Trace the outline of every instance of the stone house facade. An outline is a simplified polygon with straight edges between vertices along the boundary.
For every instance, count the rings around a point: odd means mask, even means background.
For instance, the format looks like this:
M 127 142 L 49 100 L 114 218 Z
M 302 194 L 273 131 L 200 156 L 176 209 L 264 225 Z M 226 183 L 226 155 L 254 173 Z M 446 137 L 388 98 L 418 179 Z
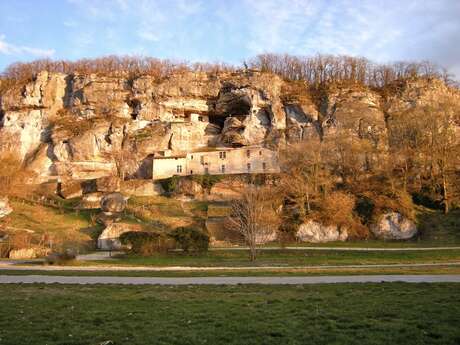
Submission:
M 210 175 L 236 174 L 251 173 L 275 173 L 279 172 L 278 154 L 274 151 L 258 146 L 248 146 L 239 148 L 231 148 L 225 147 L 187 153 L 176 155 L 172 155 L 170 151 L 164 151 L 162 155 L 155 155 L 153 159 L 153 164 L 152 175 L 153 179 L 161 179 L 170 177 L 175 175 L 182 176 L 211 174 Z

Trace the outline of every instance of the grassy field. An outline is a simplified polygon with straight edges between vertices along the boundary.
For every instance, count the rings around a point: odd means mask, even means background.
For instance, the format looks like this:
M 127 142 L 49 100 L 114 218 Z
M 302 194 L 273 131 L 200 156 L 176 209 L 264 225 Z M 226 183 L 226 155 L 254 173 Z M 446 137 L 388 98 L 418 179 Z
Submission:
M 341 265 L 384 264 L 454 262 L 460 262 L 460 249 L 446 250 L 414 251 L 355 251 L 307 250 L 260 250 L 256 262 L 249 262 L 247 250 L 218 250 L 195 255 L 186 255 L 181 252 L 173 252 L 146 257 L 131 255 L 124 255 L 111 260 L 81 262 L 80 265 L 117 265 L 140 266 L 215 266 L 231 267 L 252 266 L 286 266 Z
M 93 286 L 37 285 L 0 286 L 0 343 L 10 345 L 23 344 L 99 344 L 109 340 L 116 344 L 313 344 L 460 344 L 460 297 L 457 284 L 419 284 L 385 283 L 380 284 L 349 284 L 302 286 L 265 286 L 251 285 L 229 286 L 185 286 L 179 287 L 157 286 Z
M 40 275 L 63 276 L 111 276 L 134 277 L 230 277 L 235 276 L 239 277 L 246 276 L 304 276 L 359 275 L 416 275 L 427 274 L 431 275 L 454 274 L 460 274 L 460 266 L 445 266 L 427 267 L 406 267 L 384 268 L 356 268 L 326 269 L 317 268 L 313 269 L 294 269 L 290 268 L 276 269 L 266 269 L 260 270 L 249 269 L 237 270 L 233 269 L 217 270 L 193 270 L 181 271 L 177 270 L 159 271 L 151 271 L 131 270 L 127 271 L 113 270 L 89 271 L 82 267 L 81 270 L 65 270 L 57 268 L 56 270 L 4 270 L 0 269 L 0 275 Z

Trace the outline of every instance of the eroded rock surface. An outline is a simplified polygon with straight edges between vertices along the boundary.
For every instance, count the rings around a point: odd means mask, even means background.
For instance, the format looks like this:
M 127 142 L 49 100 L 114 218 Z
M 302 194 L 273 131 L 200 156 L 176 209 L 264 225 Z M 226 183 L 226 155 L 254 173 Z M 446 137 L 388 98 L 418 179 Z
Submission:
M 457 89 L 449 87 L 439 80 L 422 78 L 397 82 L 384 93 L 354 84 L 332 85 L 315 93 L 305 83 L 287 81 L 273 74 L 254 71 L 212 73 L 198 72 L 177 72 L 161 79 L 151 76 L 142 76 L 132 79 L 122 76 L 107 76 L 92 74 L 67 74 L 41 72 L 33 80 L 4 90 L 0 96 L 0 154 L 10 152 L 25 162 L 25 166 L 35 173 L 37 183 L 55 180 L 85 180 L 117 174 L 121 164 L 130 165 L 125 169 L 126 177 L 150 178 L 152 154 L 171 149 L 173 154 L 205 149 L 209 147 L 259 145 L 276 149 L 280 143 L 300 141 L 310 138 L 325 138 L 339 131 L 346 136 L 366 141 L 377 148 L 385 149 L 387 121 L 405 110 L 446 101 L 460 104 L 460 94 Z
M 336 225 L 324 225 L 320 223 L 313 220 L 308 220 L 308 221 L 300 225 L 298 230 L 296 236 L 299 240 L 303 242 L 318 243 L 336 241 L 345 241 L 348 237 L 348 232 L 346 228 L 342 228 Z
M 8 215 L 12 212 L 13 212 L 13 209 L 10 207 L 8 198 L 4 197 L 0 197 L 0 218 L 2 218 Z
M 380 239 L 395 240 L 403 240 L 412 238 L 416 235 L 418 231 L 415 223 L 409 219 L 397 212 L 389 212 L 381 216 L 376 224 L 371 225 L 370 229 L 375 236 Z

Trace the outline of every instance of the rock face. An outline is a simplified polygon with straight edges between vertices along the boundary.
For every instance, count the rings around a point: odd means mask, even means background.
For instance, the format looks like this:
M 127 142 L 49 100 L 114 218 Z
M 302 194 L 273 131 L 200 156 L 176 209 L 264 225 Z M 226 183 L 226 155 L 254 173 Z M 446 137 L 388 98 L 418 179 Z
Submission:
M 96 209 L 100 208 L 101 201 L 103 197 L 104 194 L 101 192 L 92 192 L 94 193 L 90 193 L 84 194 L 82 198 L 78 207 L 80 209 Z
M 122 245 L 119 239 L 122 233 L 133 231 L 140 231 L 141 227 L 136 224 L 114 223 L 107 226 L 103 231 L 99 237 L 98 236 L 97 245 L 98 249 L 105 250 L 117 250 L 122 249 Z
M 335 225 L 326 226 L 320 223 L 313 220 L 310 220 L 305 223 L 301 224 L 296 234 L 296 236 L 300 241 L 305 242 L 318 243 L 336 241 L 345 241 L 348 237 L 348 231 Z
M 395 212 L 390 212 L 381 216 L 376 224 L 371 225 L 371 230 L 376 237 L 380 239 L 395 240 L 402 240 L 409 239 L 415 236 L 418 231 L 415 223 L 403 216 L 399 213 Z
M 174 194 L 194 197 L 198 197 L 202 195 L 204 191 L 203 192 L 203 187 L 197 182 L 190 179 L 180 179 L 178 182 L 174 192 Z
M 150 180 L 129 180 L 121 182 L 121 192 L 126 195 L 135 196 L 156 196 L 164 194 L 165 192 L 163 188 L 160 183 L 155 183 Z
M 10 207 L 9 203 L 8 198 L 4 197 L 0 197 L 0 218 L 2 218 L 13 212 L 13 209 Z
M 120 193 L 114 192 L 116 193 L 112 193 L 104 195 L 101 200 L 100 205 L 102 211 L 108 213 L 119 213 L 123 212 L 126 207 L 126 201 L 123 195 Z
M 438 80 L 418 79 L 398 82 L 386 93 L 379 93 L 361 85 L 331 86 L 316 94 L 303 83 L 286 81 L 274 74 L 252 71 L 210 73 L 200 72 L 176 72 L 161 79 L 146 75 L 130 79 L 120 76 L 48 73 L 44 71 L 28 82 L 8 88 L 0 94 L 0 154 L 11 152 L 25 162 L 26 168 L 35 172 L 37 183 L 49 181 L 87 180 L 119 174 L 122 165 L 126 178 L 151 178 L 151 166 L 152 156 L 164 150 L 171 150 L 173 155 L 209 147 L 257 145 L 275 147 L 284 142 L 292 142 L 313 138 L 325 138 L 338 131 L 382 148 L 386 134 L 386 121 L 402 111 L 448 99 L 460 105 L 460 92 Z

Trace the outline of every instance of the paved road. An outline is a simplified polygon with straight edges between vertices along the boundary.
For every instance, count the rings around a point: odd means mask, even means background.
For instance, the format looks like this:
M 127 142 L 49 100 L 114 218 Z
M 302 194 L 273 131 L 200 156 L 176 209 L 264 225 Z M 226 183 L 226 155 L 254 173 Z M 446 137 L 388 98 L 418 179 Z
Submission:
M 36 283 L 55 284 L 111 284 L 134 285 L 229 285 L 246 284 L 283 285 L 319 284 L 342 283 L 370 283 L 393 282 L 422 283 L 437 283 L 441 282 L 460 283 L 460 275 L 379 275 L 357 276 L 329 276 L 307 277 L 198 277 L 176 278 L 144 277 L 95 277 L 29 275 L 31 276 L 0 276 L 0 284 L 32 284 Z
M 347 265 L 325 265 L 303 266 L 241 266 L 237 267 L 233 266 L 144 266 L 118 266 L 114 265 L 80 266 L 59 266 L 33 265 L 25 263 L 5 262 L 0 262 L 0 270 L 23 271 L 114 271 L 152 271 L 154 272 L 165 271 L 246 271 L 253 270 L 257 271 L 270 270 L 313 270 L 364 269 L 399 268 L 423 268 L 455 266 L 460 266 L 460 262 L 417 263 L 395 264 L 369 264 Z

